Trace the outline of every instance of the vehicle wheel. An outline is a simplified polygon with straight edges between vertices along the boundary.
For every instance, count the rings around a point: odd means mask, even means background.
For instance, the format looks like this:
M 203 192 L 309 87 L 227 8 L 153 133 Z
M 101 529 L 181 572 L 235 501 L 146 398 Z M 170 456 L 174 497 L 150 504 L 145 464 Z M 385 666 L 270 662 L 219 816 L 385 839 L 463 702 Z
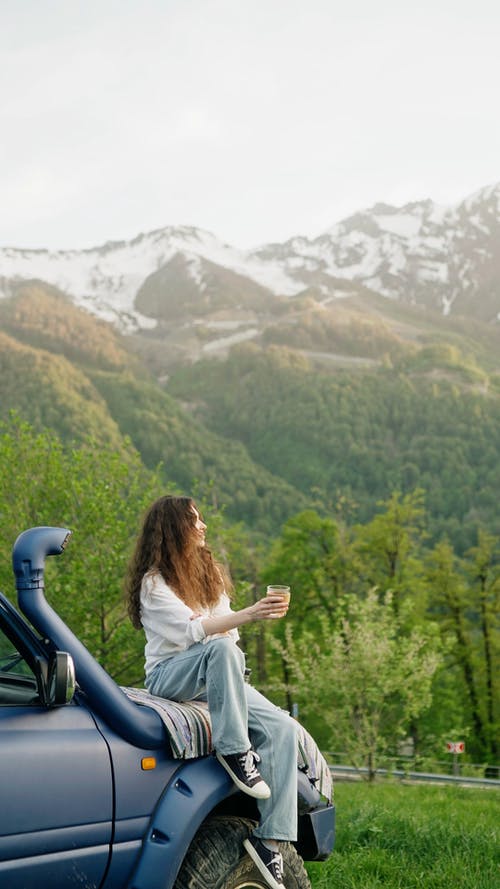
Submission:
M 227 816 L 216 816 L 204 823 L 194 838 L 188 850 L 173 889 L 269 889 L 267 884 L 244 849 L 243 842 L 252 832 L 255 823 L 247 819 Z M 284 883 L 287 889 L 311 889 L 311 885 L 300 857 L 291 843 L 282 843 L 282 849 L 284 868 Z

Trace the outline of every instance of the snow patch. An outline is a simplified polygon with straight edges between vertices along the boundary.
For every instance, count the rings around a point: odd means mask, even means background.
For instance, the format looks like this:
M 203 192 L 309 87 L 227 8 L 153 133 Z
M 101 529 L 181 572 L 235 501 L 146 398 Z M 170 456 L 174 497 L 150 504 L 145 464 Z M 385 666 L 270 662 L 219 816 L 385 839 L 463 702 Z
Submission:
M 385 231 L 403 238 L 407 239 L 416 235 L 419 233 L 422 225 L 422 219 L 415 215 L 404 213 L 399 213 L 392 215 L 375 215 L 374 218 L 382 232 Z
M 489 234 L 489 230 L 487 226 L 483 224 L 482 220 L 478 214 L 474 214 L 469 217 L 469 220 L 473 226 L 481 231 L 486 234 Z
M 435 262 L 428 260 L 421 264 L 418 275 L 419 279 L 430 282 L 436 282 L 447 283 L 449 279 L 449 272 L 448 265 L 443 262 Z
M 201 260 L 200 256 L 194 255 L 187 256 L 187 271 L 198 287 L 201 293 L 206 289 L 206 284 L 204 280 Z

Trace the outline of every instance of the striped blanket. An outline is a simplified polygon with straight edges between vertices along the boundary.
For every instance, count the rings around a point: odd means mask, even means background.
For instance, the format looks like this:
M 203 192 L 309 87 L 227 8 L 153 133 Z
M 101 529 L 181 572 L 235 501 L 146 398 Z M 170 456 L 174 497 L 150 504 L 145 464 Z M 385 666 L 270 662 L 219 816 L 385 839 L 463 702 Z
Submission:
M 188 759 L 209 754 L 213 749 L 210 717 L 206 701 L 176 702 L 149 694 L 145 689 L 122 687 L 126 695 L 137 704 L 148 706 L 158 712 L 168 732 L 173 757 L 180 759 Z M 309 779 L 330 803 L 333 797 L 333 789 L 330 769 L 312 737 L 298 722 L 298 767 L 307 774 Z

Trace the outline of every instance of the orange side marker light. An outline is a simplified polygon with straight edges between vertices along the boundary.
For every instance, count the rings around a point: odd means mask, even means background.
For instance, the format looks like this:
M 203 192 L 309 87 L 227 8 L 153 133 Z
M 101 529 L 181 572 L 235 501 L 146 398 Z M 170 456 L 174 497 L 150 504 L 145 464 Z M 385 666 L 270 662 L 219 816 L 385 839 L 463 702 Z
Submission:
M 156 761 L 155 757 L 143 757 L 141 760 L 141 766 L 142 770 L 151 770 L 156 768 Z

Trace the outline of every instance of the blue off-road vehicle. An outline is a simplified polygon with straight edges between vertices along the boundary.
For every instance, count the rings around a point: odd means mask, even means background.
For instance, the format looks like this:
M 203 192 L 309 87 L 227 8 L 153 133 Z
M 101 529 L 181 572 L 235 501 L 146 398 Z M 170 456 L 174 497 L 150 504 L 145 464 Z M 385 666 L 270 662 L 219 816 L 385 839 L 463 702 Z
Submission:
M 22 532 L 13 548 L 13 565 L 21 614 L 0 593 L 0 889 L 196 889 L 264 889 L 266 885 L 242 846 L 259 816 L 252 799 L 238 792 L 228 775 L 208 749 L 189 759 L 176 750 L 164 719 L 154 708 L 136 703 L 107 674 L 46 601 L 44 594 L 45 557 L 62 553 L 71 534 L 66 529 L 41 527 Z M 295 845 L 284 844 L 284 882 L 287 889 L 306 889 L 310 886 L 302 860 L 325 860 L 334 846 L 334 805 L 323 793 L 317 758 L 314 775 L 306 762 L 299 763 L 299 840 Z

